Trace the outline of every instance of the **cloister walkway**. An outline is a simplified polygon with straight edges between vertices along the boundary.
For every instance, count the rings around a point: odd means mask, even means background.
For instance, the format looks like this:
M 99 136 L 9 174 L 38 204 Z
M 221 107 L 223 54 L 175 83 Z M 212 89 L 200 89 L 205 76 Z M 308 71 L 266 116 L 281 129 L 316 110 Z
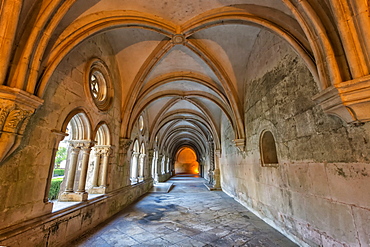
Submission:
M 206 180 L 192 175 L 182 175 L 171 178 L 169 182 L 175 183 L 170 193 L 149 193 L 114 217 L 110 220 L 100 225 L 94 230 L 73 243 L 73 246 L 97 246 L 101 247 L 112 246 L 179 246 L 183 247 L 188 246 L 224 246 L 228 247 L 235 246 L 279 246 L 284 247 L 297 246 L 288 239 L 262 221 L 244 207 L 221 191 L 209 191 L 203 184 Z

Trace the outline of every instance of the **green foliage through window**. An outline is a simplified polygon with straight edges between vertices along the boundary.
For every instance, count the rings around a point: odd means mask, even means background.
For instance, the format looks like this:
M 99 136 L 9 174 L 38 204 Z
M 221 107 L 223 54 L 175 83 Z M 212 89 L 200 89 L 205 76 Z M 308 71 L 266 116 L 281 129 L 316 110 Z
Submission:
M 58 198 L 58 196 L 60 188 L 60 184 L 62 183 L 63 179 L 64 178 L 53 178 L 51 182 L 51 186 L 49 192 L 49 197 L 48 195 L 49 200 L 53 200 Z
M 65 172 L 65 169 L 54 169 L 53 176 L 54 177 L 60 176 L 64 176 Z
M 67 159 L 67 148 L 65 147 L 59 147 L 57 153 L 56 152 L 55 164 L 55 168 L 59 168 L 62 161 L 63 161 Z

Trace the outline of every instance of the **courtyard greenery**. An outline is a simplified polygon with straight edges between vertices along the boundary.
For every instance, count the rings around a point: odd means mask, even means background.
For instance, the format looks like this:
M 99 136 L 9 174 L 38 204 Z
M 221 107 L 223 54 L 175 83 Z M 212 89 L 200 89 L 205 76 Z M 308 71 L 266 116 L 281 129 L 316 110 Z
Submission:
M 64 176 L 65 172 L 65 169 L 54 169 L 53 176 L 54 177 L 60 176 Z
M 56 152 L 55 163 L 55 168 L 59 168 L 62 161 L 66 160 L 67 158 L 67 148 L 65 147 L 59 147 L 57 153 Z
M 51 180 L 51 184 L 49 192 L 49 197 L 48 195 L 49 200 L 53 200 L 58 198 L 58 196 L 60 188 L 60 184 L 62 183 L 63 179 L 63 177 L 56 177 Z

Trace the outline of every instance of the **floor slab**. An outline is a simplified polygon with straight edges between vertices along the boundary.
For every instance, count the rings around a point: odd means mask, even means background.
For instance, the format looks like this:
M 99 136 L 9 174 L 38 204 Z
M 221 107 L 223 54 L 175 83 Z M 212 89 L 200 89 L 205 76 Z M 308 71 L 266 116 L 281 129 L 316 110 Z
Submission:
M 171 190 L 168 194 L 158 193 L 149 193 L 110 220 L 100 225 L 71 244 L 75 246 L 157 246 L 169 246 L 174 247 L 199 246 L 204 247 L 221 246 L 249 246 L 284 247 L 297 246 L 277 231 L 269 226 L 241 205 L 221 191 L 209 191 L 204 185 L 205 180 L 198 177 L 182 175 L 174 177 L 167 182 L 174 183 Z

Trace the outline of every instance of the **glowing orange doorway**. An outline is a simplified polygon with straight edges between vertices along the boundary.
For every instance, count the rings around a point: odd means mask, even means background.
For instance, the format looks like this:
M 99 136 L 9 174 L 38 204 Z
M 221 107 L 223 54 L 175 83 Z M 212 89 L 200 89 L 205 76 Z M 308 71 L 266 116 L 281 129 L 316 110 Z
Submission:
M 199 164 L 197 161 L 197 156 L 194 150 L 188 147 L 182 147 L 177 153 L 175 164 L 175 173 L 178 174 L 199 174 Z

